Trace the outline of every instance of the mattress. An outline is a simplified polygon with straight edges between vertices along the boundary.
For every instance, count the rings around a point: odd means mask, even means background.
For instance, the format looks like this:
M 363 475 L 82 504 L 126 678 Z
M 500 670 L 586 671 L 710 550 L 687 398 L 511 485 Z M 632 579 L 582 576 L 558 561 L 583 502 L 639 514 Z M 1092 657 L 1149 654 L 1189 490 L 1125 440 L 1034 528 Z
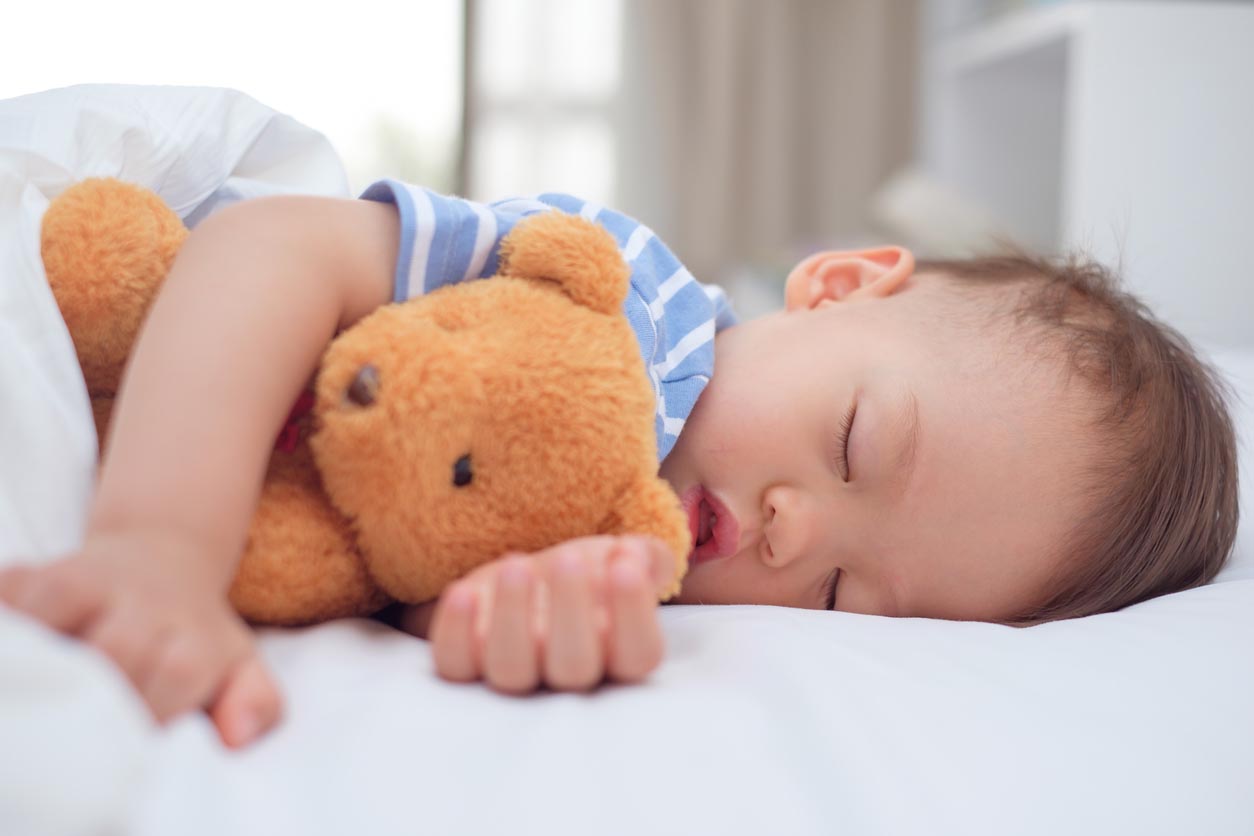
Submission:
M 110 663 L 90 651 L 0 607 L 0 832 L 7 834 L 333 834 L 410 829 L 434 833 L 758 834 L 1253 833 L 1254 536 L 1245 522 L 1231 563 L 1213 583 L 1108 614 L 1029 628 L 748 606 L 662 608 L 667 658 L 647 682 L 580 695 L 543 693 L 519 699 L 437 679 L 427 643 L 367 620 L 344 620 L 304 629 L 262 629 L 259 642 L 286 695 L 286 717 L 276 732 L 242 753 L 224 750 L 206 717 L 194 714 L 158 729 Z M 72 181 L 95 174 L 121 175 L 156 188 L 192 225 L 230 199 L 276 191 L 345 194 L 343 168 L 322 136 L 238 92 L 191 88 L 77 87 L 0 103 L 0 388 L 7 396 L 0 414 L 0 561 L 51 558 L 81 540 L 96 443 L 68 339 L 47 294 L 37 256 L 38 219 L 48 200 Z M 1252 471 L 1254 355 L 1253 351 L 1210 352 L 1239 392 L 1243 475 Z

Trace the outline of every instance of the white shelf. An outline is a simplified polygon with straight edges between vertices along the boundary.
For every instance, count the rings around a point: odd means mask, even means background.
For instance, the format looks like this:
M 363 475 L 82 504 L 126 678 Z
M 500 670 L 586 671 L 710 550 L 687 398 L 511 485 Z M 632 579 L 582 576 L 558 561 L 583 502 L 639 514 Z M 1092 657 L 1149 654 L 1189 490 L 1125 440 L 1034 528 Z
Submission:
M 1011 15 L 937 46 L 925 61 L 922 169 L 927 187 L 906 194 L 952 195 L 964 218 L 988 218 L 988 245 L 997 235 L 1046 253 L 1080 249 L 1110 265 L 1121 265 L 1130 287 L 1188 336 L 1215 344 L 1254 345 L 1254 282 L 1246 281 L 1249 228 L 1254 218 L 1254 99 L 1247 92 L 1254 68 L 1254 3 L 1106 0 L 1047 7 Z M 896 208 L 911 208 L 904 197 Z
M 1086 8 L 1076 5 L 1060 5 L 1011 14 L 967 33 L 942 46 L 936 58 L 939 71 L 950 74 L 993 69 L 998 69 L 997 65 L 1018 60 L 1038 50 L 1055 46 L 1066 41 L 1081 24 Z

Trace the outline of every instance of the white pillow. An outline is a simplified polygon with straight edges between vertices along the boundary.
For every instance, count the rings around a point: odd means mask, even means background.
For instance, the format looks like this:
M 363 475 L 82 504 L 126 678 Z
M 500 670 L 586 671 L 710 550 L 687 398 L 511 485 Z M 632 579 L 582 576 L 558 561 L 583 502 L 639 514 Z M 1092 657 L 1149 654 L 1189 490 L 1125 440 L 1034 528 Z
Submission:
M 89 406 L 72 345 L 47 286 L 39 253 L 39 223 L 49 201 L 72 183 L 95 175 L 116 177 L 152 188 L 191 226 L 222 204 L 247 196 L 284 192 L 347 195 L 347 178 L 337 154 L 322 135 L 236 91 L 206 88 L 82 85 L 0 101 L 0 381 L 6 404 L 0 415 L 0 549 L 0 561 L 20 554 L 32 559 L 71 550 L 80 540 L 96 457 L 96 439 Z

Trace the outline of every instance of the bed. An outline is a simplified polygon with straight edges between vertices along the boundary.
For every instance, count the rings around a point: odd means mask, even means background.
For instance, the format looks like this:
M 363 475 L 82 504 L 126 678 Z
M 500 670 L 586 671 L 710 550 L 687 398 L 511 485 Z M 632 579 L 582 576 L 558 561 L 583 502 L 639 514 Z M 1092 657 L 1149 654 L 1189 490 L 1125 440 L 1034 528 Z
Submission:
M 0 834 L 337 834 L 350 832 L 684 834 L 1254 833 L 1254 536 L 1246 519 L 1231 563 L 1213 583 L 1110 614 L 1029 628 L 755 607 L 666 607 L 660 612 L 669 653 L 662 667 L 644 685 L 514 699 L 435 678 L 428 645 L 368 620 L 346 620 L 300 630 L 262 630 L 260 643 L 286 694 L 286 721 L 265 741 L 239 754 L 222 749 L 208 720 L 197 714 L 158 730 L 107 661 L 0 607 Z M 42 279 L 37 223 L 48 200 L 71 182 L 90 175 L 120 176 L 152 186 L 192 225 L 226 201 L 280 191 L 344 195 L 348 186 L 339 159 L 321 135 L 241 94 L 225 90 L 89 86 L 0 102 L 0 560 L 48 559 L 80 541 L 95 456 L 94 430 L 68 338 Z M 1254 353 L 1211 351 L 1238 392 L 1244 475 L 1253 472 Z M 1243 506 L 1254 500 L 1247 477 Z

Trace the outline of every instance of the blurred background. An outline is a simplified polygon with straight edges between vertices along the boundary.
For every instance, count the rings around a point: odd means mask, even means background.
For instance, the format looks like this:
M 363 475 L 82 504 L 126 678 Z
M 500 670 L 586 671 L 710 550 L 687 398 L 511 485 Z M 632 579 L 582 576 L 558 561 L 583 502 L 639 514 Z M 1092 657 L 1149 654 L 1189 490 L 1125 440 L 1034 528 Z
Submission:
M 210 85 L 237 88 L 325 133 L 343 156 L 354 190 L 387 175 L 483 200 L 541 191 L 567 191 L 620 209 L 649 223 L 702 280 L 723 283 L 745 317 L 779 306 L 784 274 L 797 259 L 818 248 L 904 242 L 924 256 L 962 256 L 1011 243 L 1049 254 L 1079 247 L 1122 269 L 1133 288 L 1191 337 L 1217 344 L 1254 343 L 1254 292 L 1244 248 L 1254 216 L 1254 96 L 1254 4 L 1241 2 L 1040 2 L 997 0 L 424 0 L 335 3 L 226 0 L 173 12 L 167 0 L 115 0 L 107 4 L 32 3 L 6 10 L 6 30 L 18 33 L 0 57 L 0 98 L 89 81 Z

